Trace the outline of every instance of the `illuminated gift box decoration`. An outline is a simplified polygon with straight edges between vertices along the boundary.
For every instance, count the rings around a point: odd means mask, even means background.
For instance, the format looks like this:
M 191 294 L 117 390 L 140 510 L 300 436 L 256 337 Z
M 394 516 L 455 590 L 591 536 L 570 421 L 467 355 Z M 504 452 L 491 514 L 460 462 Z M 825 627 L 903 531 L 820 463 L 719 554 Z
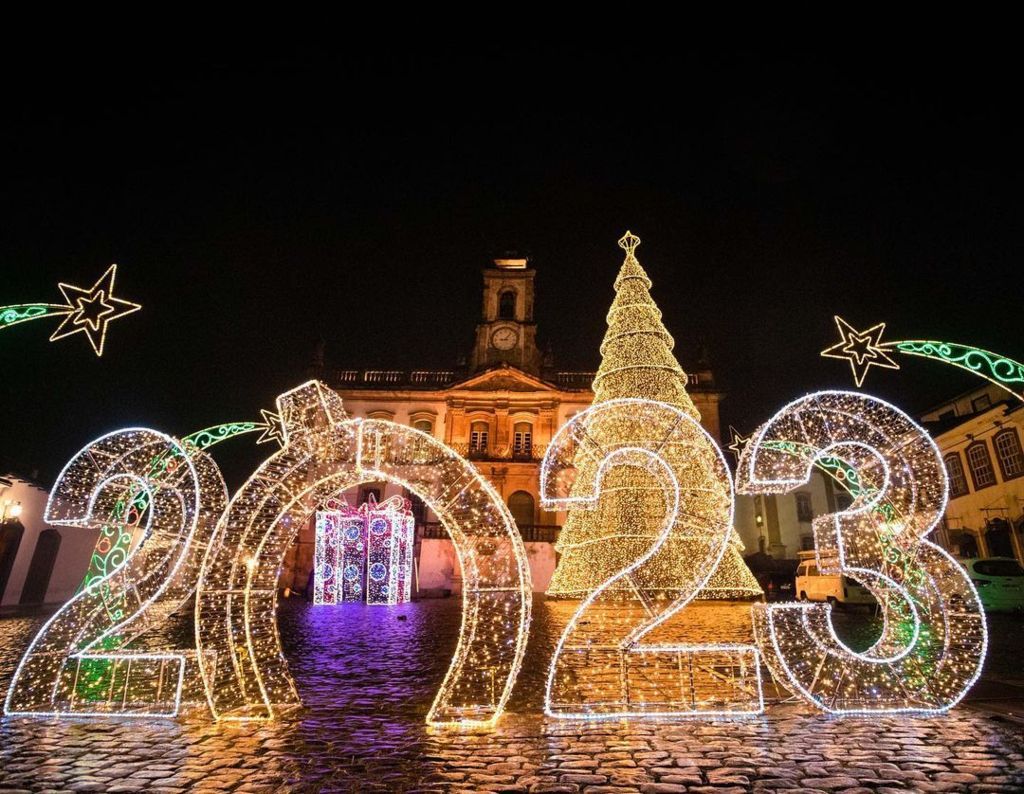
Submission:
M 409 500 L 396 495 L 378 505 L 372 493 L 368 502 L 356 508 L 332 499 L 327 508 L 316 513 L 316 540 L 314 562 L 314 604 L 332 604 L 346 602 L 364 602 L 373 605 L 404 603 L 411 599 L 412 560 L 415 524 Z

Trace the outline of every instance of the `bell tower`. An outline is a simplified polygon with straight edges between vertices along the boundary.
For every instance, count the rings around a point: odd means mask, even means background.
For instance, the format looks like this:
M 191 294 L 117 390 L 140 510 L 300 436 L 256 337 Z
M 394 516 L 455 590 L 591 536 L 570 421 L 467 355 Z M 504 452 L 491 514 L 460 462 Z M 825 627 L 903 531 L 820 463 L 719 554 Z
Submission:
M 540 375 L 541 355 L 536 344 L 536 326 L 533 316 L 535 270 L 530 267 L 528 258 L 511 255 L 506 258 L 493 259 L 492 265 L 483 269 L 484 286 L 481 322 L 477 324 L 475 345 L 470 360 L 470 373 L 496 364 L 507 363 L 535 375 Z

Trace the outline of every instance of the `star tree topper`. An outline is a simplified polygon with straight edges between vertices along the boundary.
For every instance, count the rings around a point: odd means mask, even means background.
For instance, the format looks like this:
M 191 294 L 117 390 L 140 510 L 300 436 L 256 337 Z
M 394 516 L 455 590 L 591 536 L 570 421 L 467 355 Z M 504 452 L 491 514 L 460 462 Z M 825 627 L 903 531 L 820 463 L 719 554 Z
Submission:
M 857 388 L 861 386 L 871 365 L 889 369 L 900 369 L 899 365 L 888 353 L 889 344 L 881 342 L 881 338 L 885 328 L 885 323 L 880 323 L 864 331 L 858 331 L 836 314 L 834 318 L 841 336 L 841 341 L 821 352 L 821 356 L 825 357 L 849 360 Z
M 85 333 L 97 356 L 102 356 L 107 329 L 110 322 L 140 309 L 142 305 L 113 297 L 114 284 L 117 264 L 112 264 L 90 289 L 86 290 L 70 284 L 62 283 L 58 285 L 66 301 L 68 312 L 62 323 L 50 337 L 51 342 L 81 332 Z

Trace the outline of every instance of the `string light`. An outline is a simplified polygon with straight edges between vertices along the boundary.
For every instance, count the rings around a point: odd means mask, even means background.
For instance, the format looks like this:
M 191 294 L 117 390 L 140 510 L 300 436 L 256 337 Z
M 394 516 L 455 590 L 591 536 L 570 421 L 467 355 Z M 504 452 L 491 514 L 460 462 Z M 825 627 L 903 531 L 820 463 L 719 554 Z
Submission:
M 700 414 L 686 390 L 687 377 L 672 352 L 674 341 L 661 322 L 661 314 L 650 294 L 651 282 L 634 253 L 641 239 L 627 231 L 618 244 L 627 253 L 614 284 L 615 296 L 607 317 L 608 328 L 600 349 L 602 360 L 594 381 L 594 405 L 622 398 L 646 399 L 668 404 L 699 422 Z M 555 547 L 561 556 L 546 594 L 553 597 L 580 598 L 643 554 L 658 535 L 664 514 L 660 500 L 661 486 L 633 468 L 621 468 L 614 473 L 615 486 L 609 486 L 598 510 L 569 512 Z M 733 528 L 726 552 L 698 598 L 747 598 L 762 595 L 761 588 L 743 560 L 743 542 Z M 691 558 L 683 543 L 670 540 L 672 551 L 645 568 L 645 590 L 655 598 L 674 598 L 691 579 Z M 630 422 L 620 431 L 609 425 L 602 443 L 611 444 L 630 441 L 623 433 Z M 627 580 L 616 579 L 612 589 L 632 591 Z
M 62 304 L 34 303 L 0 307 L 0 330 L 28 321 L 56 316 L 64 316 L 63 322 L 50 337 L 51 342 L 78 333 L 85 333 L 97 357 L 102 355 L 109 323 L 140 309 L 141 305 L 114 297 L 113 292 L 117 266 L 113 263 L 89 290 L 62 282 L 58 286 L 66 302 Z
M 825 711 L 838 714 L 891 713 L 941 713 L 959 702 L 980 674 L 987 645 L 987 627 L 978 595 L 964 569 L 942 548 L 924 539 L 942 517 L 947 501 L 947 476 L 939 451 L 927 433 L 898 408 L 877 398 L 852 392 L 828 391 L 809 395 L 787 405 L 757 431 L 740 458 L 736 486 L 743 493 L 781 493 L 808 482 L 812 467 L 823 461 L 847 483 L 855 501 L 846 511 L 813 519 L 816 562 L 822 573 L 853 577 L 873 593 L 883 614 L 882 635 L 866 651 L 852 651 L 834 632 L 829 604 L 760 604 L 754 606 L 755 637 L 775 680 Z
M 124 492 L 146 493 L 145 506 L 129 520 L 142 529 L 142 536 L 120 568 L 76 594 L 48 620 L 34 638 L 15 671 L 5 702 L 5 714 L 47 716 L 78 715 L 175 716 L 188 680 L 197 678 L 194 653 L 170 652 L 161 649 L 133 650 L 133 643 L 160 624 L 189 598 L 228 497 L 222 476 L 212 458 L 154 430 L 131 428 L 105 435 L 85 447 L 64 467 L 49 497 L 43 518 L 47 523 L 62 526 L 96 527 L 108 523 L 113 514 L 127 520 L 134 507 L 124 510 Z
M 148 492 L 144 489 L 126 489 L 121 498 L 116 501 L 108 522 L 103 525 L 90 559 L 89 567 L 81 585 L 80 590 L 107 576 L 125 561 L 140 520 L 148 504 Z M 250 422 L 230 422 L 205 428 L 182 438 L 181 442 L 184 449 L 190 454 L 198 450 L 205 450 L 223 441 L 248 433 L 262 431 L 264 436 L 274 431 L 273 424 Z M 159 476 L 168 452 L 152 461 L 147 478 Z M 122 606 L 111 602 L 111 608 L 114 616 L 123 611 Z M 265 419 L 269 412 L 263 411 Z
M 636 399 L 618 399 L 597 404 L 574 417 L 560 429 L 547 450 L 541 466 L 541 498 L 546 509 L 568 509 L 571 517 L 585 512 L 605 518 L 613 533 L 630 517 L 613 511 L 632 511 L 638 531 L 628 537 L 632 557 L 618 559 L 619 567 L 591 583 L 591 590 L 574 613 L 556 647 L 546 686 L 545 713 L 560 718 L 613 718 L 631 716 L 751 714 L 763 711 L 758 652 L 754 645 L 644 643 L 644 639 L 685 606 L 705 587 L 730 547 L 733 514 L 732 481 L 720 449 L 693 416 L 667 403 Z M 665 597 L 663 583 L 670 572 L 674 585 L 671 597 Z M 604 547 L 608 538 L 594 537 L 591 543 Z M 620 498 L 625 488 L 633 499 Z
M 196 594 L 197 654 L 209 703 L 217 720 L 271 719 L 300 702 L 281 650 L 275 615 L 278 574 L 286 552 L 298 530 L 317 508 L 346 490 L 366 482 L 393 482 L 419 495 L 451 535 L 463 576 L 463 617 L 459 640 L 450 668 L 427 716 L 430 725 L 491 726 L 501 715 L 523 658 L 530 619 L 532 590 L 525 548 L 510 513 L 494 489 L 471 464 L 428 434 L 387 421 L 349 419 L 339 396 L 321 383 L 312 380 L 278 398 L 278 413 L 283 419 L 285 446 L 265 461 L 234 496 L 219 526 L 219 536 L 206 561 Z
M 834 316 L 841 338 L 840 342 L 822 351 L 821 356 L 849 360 L 857 387 L 861 386 L 871 365 L 889 369 L 900 369 L 899 364 L 888 354 L 897 353 L 925 358 L 954 366 L 973 373 L 1006 390 L 1019 399 L 1024 400 L 1024 364 L 1002 355 L 983 349 L 957 343 L 929 340 L 917 340 L 881 341 L 886 323 L 880 323 L 863 332 L 858 331 L 839 316 Z

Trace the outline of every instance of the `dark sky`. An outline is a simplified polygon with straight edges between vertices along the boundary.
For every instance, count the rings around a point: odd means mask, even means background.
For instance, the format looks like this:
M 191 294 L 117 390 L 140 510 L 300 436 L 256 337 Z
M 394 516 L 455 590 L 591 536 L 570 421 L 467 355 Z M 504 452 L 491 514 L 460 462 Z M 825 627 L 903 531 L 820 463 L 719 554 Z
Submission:
M 469 349 L 479 309 L 480 268 L 494 252 L 513 247 L 530 254 L 537 269 L 539 335 L 565 368 L 594 369 L 621 252 L 615 241 L 628 227 L 644 239 L 639 254 L 684 364 L 704 339 L 727 395 L 722 418 L 747 430 L 806 390 L 852 386 L 847 365 L 817 357 L 834 339 L 834 312 L 861 327 L 886 319 L 890 338 L 944 337 L 1024 358 L 1021 322 L 1022 211 L 1018 63 L 994 55 L 847 53 L 789 54 L 691 52 L 671 57 L 639 52 L 485 48 L 382 51 L 379 42 L 371 53 L 183 55 L 173 50 L 67 51 L 24 69 L 17 55 L 5 55 L 4 123 L 0 129 L 2 302 L 59 301 L 58 280 L 89 286 L 111 262 L 119 262 L 118 293 L 145 308 L 112 324 L 104 358 L 95 358 L 82 335 L 49 344 L 55 322 L 26 323 L 0 336 L 2 456 L 53 475 L 76 450 L 102 432 L 136 423 L 179 434 L 222 421 L 253 418 L 281 391 L 303 379 L 312 349 L 322 334 L 333 365 L 444 368 Z M 972 385 L 970 377 L 929 362 L 910 361 L 900 373 L 873 370 L 865 387 L 914 412 Z M 265 454 L 241 439 L 216 452 L 234 483 Z

